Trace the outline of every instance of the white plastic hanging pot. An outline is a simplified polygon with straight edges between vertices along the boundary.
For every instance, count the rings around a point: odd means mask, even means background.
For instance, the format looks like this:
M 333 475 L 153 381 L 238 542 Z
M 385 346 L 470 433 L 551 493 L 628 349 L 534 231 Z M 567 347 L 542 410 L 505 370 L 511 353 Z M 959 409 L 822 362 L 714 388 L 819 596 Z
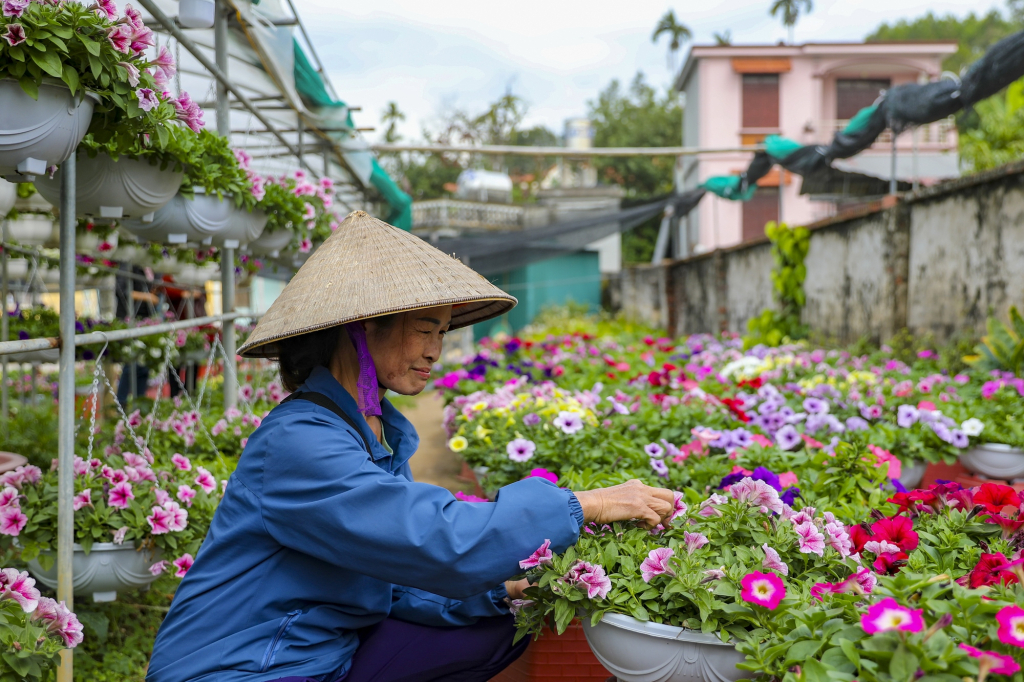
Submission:
M 21 281 L 27 279 L 30 267 L 29 261 L 24 258 L 14 258 L 7 261 L 7 271 L 9 279 Z
M 136 551 L 133 541 L 119 545 L 108 543 L 94 543 L 88 556 L 79 544 L 74 543 L 73 570 L 73 588 L 76 595 L 92 596 L 93 600 L 98 602 L 115 600 L 118 591 L 134 590 L 148 587 L 158 577 L 150 573 L 149 568 L 159 560 L 159 552 Z M 41 583 L 52 589 L 57 588 L 57 574 L 56 561 L 49 571 L 44 571 L 37 560 L 29 560 L 28 565 L 29 571 Z
M 17 199 L 17 186 L 0 178 L 0 220 L 2 220 L 13 207 Z
M 186 28 L 210 28 L 214 26 L 215 10 L 215 4 L 213 0 L 180 0 L 178 18 L 180 24 Z
M 1000 443 L 980 443 L 974 447 L 963 452 L 960 456 L 960 462 L 969 471 L 990 478 L 1005 481 L 1024 478 L 1024 451 L 1009 445 Z
M 41 267 L 38 271 L 38 273 L 43 282 L 47 284 L 59 284 L 60 280 L 60 268 L 55 266 L 50 268 Z
M 6 240 L 11 240 L 21 245 L 34 246 L 42 246 L 50 239 L 55 223 L 53 216 L 47 214 L 21 213 L 17 218 L 6 221 L 4 228 L 4 236 Z
M 79 216 L 114 219 L 141 218 L 154 212 L 168 202 L 177 194 L 184 176 L 183 171 L 161 170 L 159 163 L 150 165 L 149 161 L 122 157 L 115 161 L 108 155 L 102 153 L 90 158 L 86 153 L 78 153 L 76 174 L 76 208 Z M 59 168 L 52 179 L 44 176 L 36 177 L 35 186 L 39 193 L 52 204 L 58 205 L 60 197 L 61 173 Z
M 229 233 L 222 236 L 214 236 L 212 244 L 220 247 L 228 246 L 228 241 L 234 241 L 233 247 L 244 246 L 259 238 L 262 234 L 268 220 L 266 213 L 260 210 L 247 211 L 243 209 L 235 209 Z
M 287 229 L 278 229 L 277 231 L 270 233 L 265 232 L 249 244 L 249 251 L 253 254 L 259 256 L 266 256 L 277 257 L 280 251 L 290 244 L 294 233 Z
M 16 80 L 3 78 L 0 82 L 0 177 L 34 179 L 44 175 L 48 167 L 62 163 L 73 153 L 88 129 L 98 97 L 92 93 L 72 94 L 69 88 L 59 81 L 45 81 L 40 85 L 37 101 L 26 94 Z
M 184 286 L 200 287 L 210 280 L 219 279 L 220 275 L 220 266 L 214 262 L 209 264 L 197 265 L 188 264 L 183 266 L 179 273 L 174 276 L 175 283 Z
M 130 241 L 128 237 L 124 238 L 119 238 L 119 242 L 117 247 L 109 258 L 115 261 L 133 264 L 142 264 L 147 261 L 147 251 L 134 242 Z
M 179 193 L 168 203 L 156 211 L 149 222 L 134 219 L 122 222 L 124 228 L 141 239 L 164 244 L 178 245 L 188 243 L 195 244 L 237 247 L 248 243 L 260 235 L 266 223 L 266 215 L 258 211 L 250 213 L 237 209 L 230 197 L 219 198 L 196 189 L 192 198 L 188 198 Z
M 95 232 L 86 232 L 76 234 L 76 252 L 88 255 L 97 258 L 101 258 L 110 259 L 117 248 L 118 244 L 118 234 L 115 230 L 102 239 Z
M 622 682 L 733 682 L 750 675 L 735 666 L 746 659 L 733 645 L 722 643 L 717 636 L 668 625 L 640 621 L 625 615 L 608 613 L 596 626 L 591 626 L 589 617 L 583 617 L 584 633 L 593 652 L 603 666 Z

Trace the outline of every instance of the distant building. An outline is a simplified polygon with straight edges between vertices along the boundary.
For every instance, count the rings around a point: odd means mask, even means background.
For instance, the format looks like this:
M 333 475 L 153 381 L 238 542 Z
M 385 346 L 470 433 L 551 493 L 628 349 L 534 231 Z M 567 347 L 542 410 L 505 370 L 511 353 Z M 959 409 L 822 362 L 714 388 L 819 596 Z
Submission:
M 683 145 L 687 147 L 726 148 L 756 144 L 772 133 L 806 144 L 827 143 L 859 109 L 871 105 L 885 89 L 895 85 L 941 78 L 941 60 L 958 49 L 955 41 L 889 43 L 848 43 L 750 46 L 694 46 L 675 82 L 675 89 L 685 94 Z M 759 182 L 754 199 L 741 203 L 707 196 L 686 219 L 681 220 L 673 254 L 677 257 L 762 237 L 765 223 L 780 218 L 791 224 L 804 224 L 834 214 L 838 206 L 850 200 L 842 195 L 816 196 L 800 195 L 801 178 L 787 174 L 781 176 L 777 168 Z M 952 118 L 903 133 L 897 139 L 897 178 L 927 184 L 958 175 L 957 133 Z M 711 176 L 735 174 L 745 169 L 752 155 L 748 153 L 724 153 L 683 158 L 677 169 L 677 186 L 692 189 Z M 871 148 L 848 160 L 834 164 L 839 168 L 883 178 L 890 177 L 891 137 L 887 130 Z

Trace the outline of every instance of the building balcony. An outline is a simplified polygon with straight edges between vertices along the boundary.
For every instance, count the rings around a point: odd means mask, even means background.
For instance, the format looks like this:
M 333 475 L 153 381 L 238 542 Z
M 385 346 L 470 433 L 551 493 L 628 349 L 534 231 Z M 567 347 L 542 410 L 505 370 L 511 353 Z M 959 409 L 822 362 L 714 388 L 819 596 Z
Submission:
M 897 139 L 897 149 L 912 149 L 915 143 L 915 135 L 918 149 L 922 151 L 949 151 L 958 149 L 958 133 L 954 117 L 947 118 L 927 125 L 923 125 L 899 135 Z M 835 134 L 841 131 L 849 124 L 850 120 L 826 120 L 821 123 L 819 136 L 824 138 L 822 142 L 827 144 Z M 887 151 L 891 148 L 892 136 L 891 130 L 887 129 L 882 132 L 869 149 L 873 151 Z

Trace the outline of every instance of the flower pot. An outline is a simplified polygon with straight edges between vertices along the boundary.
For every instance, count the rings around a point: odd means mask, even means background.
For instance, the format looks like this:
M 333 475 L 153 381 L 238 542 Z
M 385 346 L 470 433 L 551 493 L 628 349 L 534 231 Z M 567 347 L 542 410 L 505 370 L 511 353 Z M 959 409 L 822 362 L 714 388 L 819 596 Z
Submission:
M 39 269 L 38 273 L 43 282 L 47 284 L 59 284 L 60 280 L 60 268 L 55 265 L 49 268 L 43 267 Z
M 219 264 L 213 263 L 202 265 L 197 265 L 187 264 L 182 267 L 179 273 L 174 276 L 175 283 L 184 286 L 200 287 L 210 280 L 219 278 L 221 270 Z
M 15 469 L 20 466 L 26 465 L 28 462 L 27 458 L 19 454 L 0 451 L 0 473 L 4 473 Z
M 178 18 L 179 22 L 183 27 L 190 28 L 210 28 L 214 26 L 215 6 L 214 0 L 180 0 Z
M 248 243 L 259 236 L 266 222 L 266 216 L 260 212 L 250 213 L 236 209 L 229 196 L 222 199 L 196 190 L 191 200 L 178 193 L 169 203 L 156 211 L 149 222 L 136 219 L 126 220 L 121 224 L 124 228 L 141 239 L 164 244 L 182 244 L 186 243 L 236 247 Z
M 16 218 L 5 222 L 4 229 L 5 240 L 10 240 L 26 246 L 43 246 L 49 240 L 54 227 L 55 221 L 52 215 L 46 214 L 22 213 Z
M 291 242 L 293 234 L 290 230 L 284 229 L 280 229 L 271 233 L 265 232 L 249 244 L 248 248 L 251 253 L 258 256 L 266 256 L 277 257 L 281 249 L 287 247 Z
M 716 636 L 673 626 L 640 621 L 624 615 L 608 613 L 596 626 L 591 626 L 589 618 L 583 618 L 583 626 L 589 645 L 600 662 L 621 682 L 731 682 L 749 676 L 749 673 L 737 669 L 735 665 L 746 659 L 730 644 L 724 644 Z
M 0 219 L 3 219 L 15 204 L 17 197 L 17 188 L 14 183 L 10 183 L 4 180 L 0 179 Z
M 105 237 L 99 237 L 95 232 L 87 232 L 76 234 L 76 252 L 88 255 L 97 258 L 101 258 L 110 259 L 117 248 L 118 242 L 118 234 L 115 230 Z M 104 250 L 99 248 L 105 244 L 109 247 Z
M 152 269 L 160 273 L 169 274 L 173 276 L 179 274 L 187 265 L 178 261 L 172 256 L 165 256 L 158 260 L 152 264 Z
M 967 470 L 991 479 L 1008 480 L 1024 478 L 1024 451 L 1006 444 L 994 443 L 981 443 L 960 454 L 960 461 Z
M 13 258 L 7 261 L 7 270 L 9 280 L 14 280 L 23 281 L 27 279 L 30 269 L 30 265 L 28 260 L 24 258 Z
M 116 219 L 137 218 L 142 219 L 167 203 L 177 194 L 184 176 L 183 171 L 161 170 L 160 164 L 151 164 L 147 161 L 122 157 L 115 161 L 110 156 L 101 153 L 92 158 L 81 152 L 78 156 L 76 175 L 76 208 L 79 216 Z M 52 204 L 59 205 L 61 176 L 59 168 L 53 178 L 40 177 L 34 182 L 38 192 Z
M 908 490 L 916 489 L 920 484 L 927 468 L 927 462 L 920 460 L 915 460 L 903 464 L 901 474 L 899 478 L 900 483 Z
M 587 643 L 581 624 L 577 621 L 570 624 L 563 634 L 557 635 L 549 629 L 545 627 L 536 641 L 531 642 L 525 653 L 510 666 L 490 680 L 493 682 L 607 682 L 610 673 L 598 662 Z
M 118 591 L 147 588 L 158 577 L 150 573 L 149 569 L 159 558 L 158 554 L 145 550 L 136 552 L 133 541 L 121 545 L 110 543 L 94 543 L 88 556 L 79 544 L 74 543 L 73 574 L 73 587 L 75 595 L 91 595 L 94 601 L 115 601 Z M 29 560 L 28 565 L 29 571 L 40 582 L 54 590 L 57 585 L 57 574 L 56 561 L 50 571 L 44 571 L 37 560 Z
M 92 93 L 73 95 L 66 86 L 58 81 L 45 81 L 40 85 L 37 101 L 26 94 L 16 80 L 3 78 L 0 82 L 0 175 L 9 179 L 34 179 L 45 174 L 48 167 L 62 163 L 73 153 L 88 129 L 98 97 Z
M 109 257 L 110 259 L 115 261 L 133 264 L 148 264 L 148 254 L 146 250 L 135 243 L 119 237 L 119 242 L 117 247 Z

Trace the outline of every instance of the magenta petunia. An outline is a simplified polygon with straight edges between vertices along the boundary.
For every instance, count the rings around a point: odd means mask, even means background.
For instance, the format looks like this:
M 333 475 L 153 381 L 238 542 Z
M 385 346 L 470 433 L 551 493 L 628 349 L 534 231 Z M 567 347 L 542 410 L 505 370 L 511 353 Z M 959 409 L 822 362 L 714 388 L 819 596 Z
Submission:
M 550 549 L 550 540 L 546 539 L 538 549 L 534 551 L 532 555 L 526 559 L 519 562 L 521 569 L 528 569 L 537 567 L 541 565 L 550 565 L 552 562 L 552 553 Z
M 25 42 L 26 36 L 24 28 L 21 24 L 15 23 L 11 23 L 7 25 L 7 30 L 2 34 L 0 36 L 7 41 L 10 46 L 13 47 Z
M 153 506 L 151 515 L 145 518 L 151 527 L 151 531 L 153 535 L 165 534 L 171 531 L 170 523 L 173 519 L 172 514 L 163 508 L 158 506 Z
M 799 551 L 802 553 L 812 553 L 822 557 L 825 546 L 825 537 L 818 530 L 812 521 L 793 526 L 798 536 Z
M 26 572 L 21 572 L 13 568 L 4 568 L 0 573 L 0 599 L 10 599 L 14 601 L 27 613 L 31 613 L 37 608 L 40 598 L 40 592 L 35 586 L 35 580 Z
M 997 652 L 980 650 L 974 647 L 962 643 L 958 646 L 970 656 L 978 660 L 979 664 L 979 678 L 983 676 L 982 669 L 987 673 L 993 673 L 1003 675 L 1012 675 L 1020 670 L 1020 666 L 1015 661 L 1012 656 L 1001 654 Z
M 1011 605 L 1003 608 L 996 615 L 996 619 L 999 625 L 997 634 L 1000 641 L 1007 645 L 1024 648 L 1024 609 L 1016 605 Z
M 66 647 L 73 648 L 83 641 L 83 628 L 74 613 L 69 610 L 63 601 L 58 603 L 51 598 L 40 598 L 38 606 L 32 613 L 32 620 L 39 622 L 49 633 L 57 635 L 63 640 Z
M 861 617 L 861 624 L 866 634 L 873 634 L 894 630 L 910 632 L 918 632 L 925 628 L 921 610 L 915 610 L 902 606 L 894 599 L 889 597 L 871 606 Z
M 177 569 L 175 576 L 179 578 L 184 578 L 187 573 L 194 563 L 193 555 L 186 553 L 179 558 L 173 561 L 173 564 Z
M 86 489 L 73 497 L 73 510 L 77 511 L 87 506 L 92 507 L 93 506 L 91 498 L 92 489 Z
M 213 492 L 216 488 L 216 480 L 209 471 L 200 466 L 197 469 L 198 474 L 195 479 L 195 483 L 208 494 Z
M 9 486 L 5 486 L 0 492 L 0 509 L 12 506 L 16 507 L 20 506 L 19 498 L 20 494 L 16 488 Z
M 747 574 L 741 580 L 741 597 L 744 601 L 758 605 L 771 610 L 776 608 L 785 596 L 786 590 L 783 581 L 776 575 L 772 573 L 766 574 L 755 571 Z
M 192 468 L 189 458 L 179 453 L 172 454 L 171 460 L 176 468 L 182 471 L 190 471 Z
M 21 16 L 25 9 L 27 9 L 30 4 L 30 0 L 4 0 L 2 7 L 2 12 L 3 16 L 11 18 L 17 18 Z
M 534 468 L 529 472 L 525 478 L 538 477 L 557 484 L 558 478 L 557 474 L 548 470 L 545 468 Z
M 131 500 L 135 499 L 131 483 L 124 481 L 113 486 L 108 495 L 108 505 L 115 508 L 124 509 L 128 507 Z
M 656 576 L 665 574 L 674 576 L 675 574 L 669 566 L 668 562 L 674 555 L 674 551 L 669 548 L 662 547 L 651 550 L 640 566 L 643 582 L 648 582 Z
M 125 54 L 130 53 L 133 32 L 132 28 L 125 24 L 118 24 L 107 29 L 107 38 L 110 44 L 118 51 Z
M 187 507 L 191 507 L 192 501 L 196 495 L 196 491 L 187 485 L 179 485 L 176 495 L 177 499 L 185 503 Z
M 678 491 L 674 491 L 674 502 L 673 500 L 674 507 L 673 511 L 666 523 L 670 523 L 677 518 L 686 514 L 688 510 L 688 506 L 683 501 L 683 494 Z

